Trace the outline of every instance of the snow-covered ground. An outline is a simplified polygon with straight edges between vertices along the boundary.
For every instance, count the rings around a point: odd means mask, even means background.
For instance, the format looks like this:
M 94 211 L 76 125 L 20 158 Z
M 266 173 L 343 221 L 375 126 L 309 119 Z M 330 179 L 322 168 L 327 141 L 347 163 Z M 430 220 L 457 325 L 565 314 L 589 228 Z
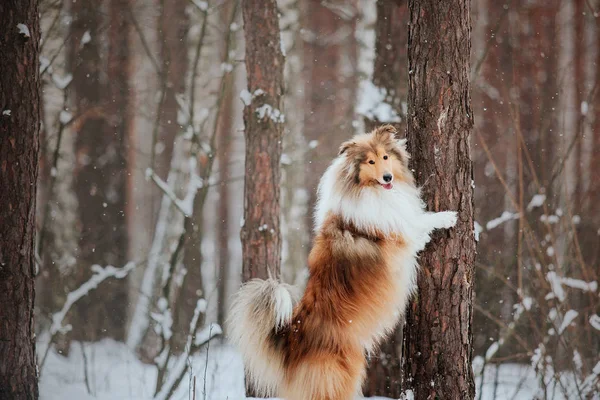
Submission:
M 84 344 L 85 357 L 83 356 L 81 343 L 73 343 L 68 359 L 51 351 L 41 372 L 40 395 L 41 400 L 147 400 L 153 398 L 157 370 L 152 366 L 141 363 L 126 345 L 109 340 L 93 344 Z M 192 359 L 192 374 L 196 380 L 196 400 L 229 400 L 244 399 L 243 366 L 237 352 L 228 345 L 220 343 L 218 338 L 211 343 L 207 358 L 206 349 Z M 517 364 L 504 364 L 499 368 L 497 376 L 495 367 L 491 366 L 486 367 L 482 399 L 533 399 L 539 387 L 535 375 L 530 366 Z M 176 392 L 173 400 L 190 400 L 189 373 Z M 548 398 L 564 399 L 558 390 L 555 395 Z M 481 378 L 477 377 L 477 391 L 480 387 Z

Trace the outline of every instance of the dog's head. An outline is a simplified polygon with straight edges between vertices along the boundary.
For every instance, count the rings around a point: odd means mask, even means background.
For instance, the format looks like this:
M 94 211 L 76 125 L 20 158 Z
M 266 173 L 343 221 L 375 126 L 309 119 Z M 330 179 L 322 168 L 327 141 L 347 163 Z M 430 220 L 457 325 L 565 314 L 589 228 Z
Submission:
M 344 157 L 346 161 L 341 179 L 345 180 L 346 186 L 351 186 L 356 189 L 368 187 L 379 188 L 383 190 L 391 190 L 395 182 L 404 182 L 413 184 L 414 180 L 412 174 L 408 168 L 409 155 L 406 149 L 406 139 L 396 139 L 396 129 L 390 125 L 385 125 L 375 129 L 369 133 L 357 135 L 340 146 L 339 156 Z

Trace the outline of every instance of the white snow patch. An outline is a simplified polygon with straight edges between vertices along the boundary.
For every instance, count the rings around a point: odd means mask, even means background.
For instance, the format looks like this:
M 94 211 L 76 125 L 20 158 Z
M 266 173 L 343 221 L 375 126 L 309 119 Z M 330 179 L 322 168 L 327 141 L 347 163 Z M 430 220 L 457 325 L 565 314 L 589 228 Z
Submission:
M 72 74 L 68 74 L 63 77 L 59 76 L 56 74 L 52 74 L 52 79 L 57 88 L 63 90 L 70 84 L 73 78 Z
M 546 278 L 550 284 L 551 286 L 552 292 L 555 296 L 557 298 L 562 302 L 565 298 L 565 293 L 562 287 L 560 277 L 553 271 L 549 271 L 546 276 Z
M 29 38 L 31 37 L 31 34 L 29 29 L 26 24 L 20 23 L 16 25 L 19 31 L 19 34 L 23 35 L 24 37 Z
M 240 93 L 240 98 L 244 104 L 244 105 L 249 106 L 251 103 L 252 99 L 252 95 L 247 89 L 243 89 Z
M 474 221 L 474 232 L 475 240 L 478 241 L 481 233 L 484 230 L 482 226 L 476 221 Z
M 360 92 L 358 104 L 356 108 L 357 113 L 366 117 L 372 120 L 376 120 L 380 122 L 400 122 L 401 118 L 390 104 L 385 101 L 387 94 L 385 89 L 377 87 L 370 81 L 364 81 L 360 82 L 359 92 Z
M 562 322 L 558 330 L 558 334 L 562 334 L 567 327 L 572 323 L 579 314 L 576 310 L 570 310 L 566 312 Z
M 250 93 L 247 89 L 243 89 L 240 93 L 240 98 L 244 104 L 245 106 L 249 106 L 254 98 L 255 98 L 264 94 L 266 93 L 261 89 L 257 89 L 253 92 L 255 93 Z
M 587 282 L 579 279 L 569 278 L 565 277 L 561 279 L 561 283 L 566 286 L 573 288 L 579 289 L 583 291 L 596 292 L 598 285 L 596 281 Z
M 263 120 L 266 118 L 272 119 L 271 120 L 276 123 L 285 123 L 285 116 L 279 109 L 275 108 L 268 104 L 263 104 L 262 106 L 258 107 L 255 111 L 259 119 Z
M 280 163 L 283 165 L 290 165 L 292 164 L 292 160 L 291 158 L 287 153 L 283 153 L 281 156 Z
M 202 11 L 207 11 L 208 9 L 208 2 L 204 1 L 196 0 L 192 0 L 192 1 L 196 7 Z
M 84 47 L 83 46 L 91 41 L 91 35 L 89 30 L 82 35 L 82 36 L 80 44 L 80 48 Z
M 540 221 L 543 222 L 550 224 L 555 224 L 559 222 L 559 216 L 557 215 L 541 215 L 540 217 Z
M 71 113 L 65 110 L 62 110 L 59 115 L 59 120 L 62 125 L 66 125 L 67 124 L 72 120 L 73 116 Z
M 491 220 L 487 222 L 486 227 L 487 230 L 491 230 L 508 221 L 519 218 L 520 217 L 520 213 L 513 213 L 508 211 L 504 211 L 500 217 Z
M 50 63 L 49 59 L 43 56 L 40 56 L 40 72 L 44 71 L 50 64 Z
M 589 321 L 590 325 L 595 329 L 599 331 L 600 331 L 600 316 L 596 314 L 595 314 L 591 316 L 590 315 Z
M 537 194 L 533 196 L 531 200 L 527 206 L 527 211 L 530 211 L 534 209 L 543 205 L 546 199 L 546 195 L 544 194 Z
M 6 109 L 2 111 L 2 115 L 5 116 L 11 116 L 11 111 L 10 109 Z

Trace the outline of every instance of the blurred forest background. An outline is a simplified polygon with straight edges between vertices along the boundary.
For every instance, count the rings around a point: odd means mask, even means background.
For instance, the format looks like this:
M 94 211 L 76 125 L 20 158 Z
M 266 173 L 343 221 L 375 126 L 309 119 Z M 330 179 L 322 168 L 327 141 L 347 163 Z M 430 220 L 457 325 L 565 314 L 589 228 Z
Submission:
M 241 5 L 237 0 L 41 0 L 41 68 L 43 100 L 38 203 L 36 325 L 42 398 L 80 398 L 85 395 L 108 398 L 185 398 L 192 383 L 210 399 L 225 399 L 228 387 L 243 388 L 239 362 L 225 344 L 222 329 L 230 297 L 242 281 L 240 227 L 244 225 L 244 107 L 256 94 L 247 91 Z M 474 325 L 474 368 L 479 396 L 490 398 L 590 398 L 598 393 L 600 330 L 598 283 L 600 265 L 600 3 L 596 0 L 472 0 L 471 88 L 475 125 L 471 145 L 474 168 L 476 235 L 478 239 Z M 281 51 L 285 57 L 282 114 L 268 113 L 283 124 L 281 166 L 281 276 L 284 281 L 301 285 L 306 278 L 306 261 L 311 239 L 311 217 L 317 182 L 342 141 L 377 124 L 389 121 L 404 132 L 408 83 L 408 2 L 404 0 L 278 0 Z M 399 344 L 390 343 L 373 357 L 365 394 L 399 398 L 401 391 Z M 150 372 L 134 375 L 138 364 Z

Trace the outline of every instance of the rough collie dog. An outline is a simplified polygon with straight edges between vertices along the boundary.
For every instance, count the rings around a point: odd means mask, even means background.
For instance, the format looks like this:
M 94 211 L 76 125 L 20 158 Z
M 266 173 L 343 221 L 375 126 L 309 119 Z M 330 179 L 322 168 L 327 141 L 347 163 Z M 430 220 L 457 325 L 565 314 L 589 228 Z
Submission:
M 304 293 L 299 301 L 292 287 L 272 279 L 250 281 L 239 290 L 231 311 L 228 326 L 229 336 L 242 353 L 249 382 L 261 395 L 276 395 L 289 400 L 348 400 L 360 395 L 366 364 L 365 354 L 371 351 L 396 325 L 416 284 L 417 254 L 428 243 L 432 230 L 452 227 L 456 222 L 456 212 L 427 212 L 408 166 L 409 157 L 403 140 L 396 140 L 393 126 L 383 126 L 367 134 L 361 134 L 342 144 L 338 156 L 327 169 L 319 184 L 315 220 L 316 237 L 308 261 L 310 276 Z

